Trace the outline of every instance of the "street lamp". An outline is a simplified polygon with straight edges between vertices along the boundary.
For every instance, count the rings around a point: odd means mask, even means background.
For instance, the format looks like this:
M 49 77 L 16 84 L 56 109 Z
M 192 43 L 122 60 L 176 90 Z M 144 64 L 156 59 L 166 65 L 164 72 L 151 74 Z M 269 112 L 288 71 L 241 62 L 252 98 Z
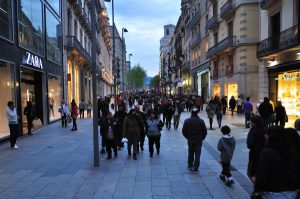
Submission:
M 114 81 L 114 104 L 115 102 L 114 110 L 116 114 L 117 111 L 117 103 L 116 105 L 117 99 L 117 82 L 116 75 L 117 77 L 116 71 L 117 73 L 115 62 L 115 53 L 116 49 L 115 44 L 115 30 L 114 13 L 114 0 L 103 0 L 106 2 L 112 2 L 112 30 L 113 28 L 112 32 L 113 36 L 112 34 L 113 40 L 113 52 L 112 63 L 113 67 Z
M 124 26 L 122 29 L 122 80 L 123 78 L 122 82 L 123 80 L 122 85 L 122 90 L 124 91 L 125 82 L 124 81 L 124 67 L 126 67 L 126 52 L 124 38 L 124 32 L 128 32 L 128 31 Z M 124 57 L 124 50 L 125 52 L 125 60 Z
M 96 6 L 95 5 L 95 1 L 91 1 L 91 6 L 92 12 L 91 12 L 92 32 L 92 79 L 93 105 L 93 145 L 94 161 L 94 165 L 95 167 L 99 167 L 99 153 L 98 124 L 98 118 L 97 95 L 96 90 L 97 92 L 97 75 L 96 75 L 98 70 L 96 62 L 96 42 L 98 42 L 96 39 L 96 27 L 95 29 L 96 21 L 95 10 Z

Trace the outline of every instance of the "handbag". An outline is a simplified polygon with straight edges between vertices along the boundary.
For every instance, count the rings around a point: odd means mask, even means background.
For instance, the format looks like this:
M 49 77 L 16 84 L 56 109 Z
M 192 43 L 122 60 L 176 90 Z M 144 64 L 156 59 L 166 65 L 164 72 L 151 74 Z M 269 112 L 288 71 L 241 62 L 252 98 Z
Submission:
M 285 122 L 288 122 L 288 116 L 289 115 L 285 114 Z

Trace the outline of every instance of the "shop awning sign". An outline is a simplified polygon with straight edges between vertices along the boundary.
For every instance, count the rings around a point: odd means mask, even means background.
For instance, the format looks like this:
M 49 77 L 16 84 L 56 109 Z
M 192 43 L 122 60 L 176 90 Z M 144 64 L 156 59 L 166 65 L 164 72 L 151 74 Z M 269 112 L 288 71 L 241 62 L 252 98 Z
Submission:
M 282 77 L 283 78 L 275 78 L 275 80 L 291 80 L 300 78 L 300 74 L 299 73 L 296 75 L 289 75 L 289 73 L 284 73 Z
M 22 64 L 30 65 L 31 66 L 41 69 L 43 69 L 42 59 L 39 57 L 29 52 L 26 52 L 25 56 L 23 58 Z

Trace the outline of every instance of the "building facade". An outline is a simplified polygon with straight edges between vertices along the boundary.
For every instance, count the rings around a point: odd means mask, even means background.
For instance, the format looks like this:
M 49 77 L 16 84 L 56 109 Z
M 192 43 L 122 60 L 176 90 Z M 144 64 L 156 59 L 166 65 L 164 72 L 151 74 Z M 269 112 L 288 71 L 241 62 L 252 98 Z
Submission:
M 256 46 L 259 36 L 259 26 L 257 22 L 259 21 L 259 2 L 256 0 L 218 0 L 209 0 L 208 5 L 208 19 L 207 23 L 208 35 L 208 46 L 207 57 L 211 60 L 212 78 L 212 96 L 222 96 L 224 95 L 229 97 L 234 96 L 236 99 L 240 94 L 245 97 L 250 96 L 253 102 L 258 102 L 258 93 L 257 89 L 259 85 L 258 70 L 258 60 L 256 57 Z
M 274 102 L 281 101 L 286 110 L 287 114 L 290 116 L 300 116 L 300 39 L 299 33 L 300 27 L 299 23 L 300 21 L 299 10 L 300 0 L 290 0 L 272 1 L 260 0 L 260 7 L 259 19 L 260 29 L 260 42 L 258 43 L 257 56 L 259 59 L 259 98 L 268 97 Z
M 8 136 L 9 132 L 6 115 L 7 101 L 14 101 L 20 120 L 21 134 L 27 134 L 27 122 L 26 117 L 22 114 L 26 105 L 27 101 L 31 101 L 35 110 L 37 119 L 35 129 L 61 118 L 57 111 L 63 96 L 63 83 L 64 79 L 63 72 L 63 64 L 62 51 L 63 47 L 62 38 L 62 1 L 33 0 L 29 1 L 25 0 L 11 1 L 13 0 L 3 0 L 0 5 L 0 23 L 1 27 L 0 32 L 0 91 L 2 95 L 0 102 L 0 139 Z
M 169 93 L 170 92 L 169 88 L 170 89 L 171 80 L 169 75 L 170 63 L 170 57 L 171 41 L 172 37 L 174 34 L 175 26 L 171 24 L 169 24 L 164 26 L 164 35 L 162 39 L 161 37 L 160 44 L 160 77 L 162 81 L 161 82 L 161 92 L 165 94 Z

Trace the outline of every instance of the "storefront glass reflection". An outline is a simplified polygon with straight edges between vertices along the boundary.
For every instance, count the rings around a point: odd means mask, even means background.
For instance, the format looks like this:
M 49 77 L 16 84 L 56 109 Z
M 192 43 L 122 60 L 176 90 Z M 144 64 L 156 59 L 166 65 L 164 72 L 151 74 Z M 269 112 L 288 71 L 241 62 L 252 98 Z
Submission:
M 49 75 L 48 78 L 48 84 L 49 110 L 49 121 L 52 121 L 60 118 L 61 116 L 59 112 L 57 111 L 59 110 L 62 98 L 61 82 L 61 78 L 56 76 Z
M 11 0 L 0 0 L 0 28 L 0 36 L 10 40 L 13 40 L 13 30 L 12 19 L 12 15 Z
M 57 14 L 60 15 L 60 0 L 47 0 L 47 1 Z
M 47 8 L 46 10 L 46 31 L 47 51 L 47 56 L 48 60 L 52 61 L 56 63 L 61 64 L 61 46 L 60 23 L 52 14 Z
M 18 3 L 18 24 L 19 34 L 18 32 L 19 42 L 22 47 L 23 47 L 40 55 L 43 55 L 44 53 L 43 25 L 42 4 L 40 0 L 19 0 Z
M 9 101 L 15 101 L 14 90 L 15 92 L 14 83 L 14 65 L 6 62 L 0 61 L 0 91 L 1 95 L 0 102 L 0 138 L 2 138 L 9 135 L 9 131 L 7 119 L 6 115 L 7 103 Z
M 278 81 L 278 100 L 282 102 L 282 104 L 285 108 L 288 115 L 296 116 L 300 116 L 300 73 L 298 72 L 291 72 L 289 73 L 279 74 L 277 79 Z

